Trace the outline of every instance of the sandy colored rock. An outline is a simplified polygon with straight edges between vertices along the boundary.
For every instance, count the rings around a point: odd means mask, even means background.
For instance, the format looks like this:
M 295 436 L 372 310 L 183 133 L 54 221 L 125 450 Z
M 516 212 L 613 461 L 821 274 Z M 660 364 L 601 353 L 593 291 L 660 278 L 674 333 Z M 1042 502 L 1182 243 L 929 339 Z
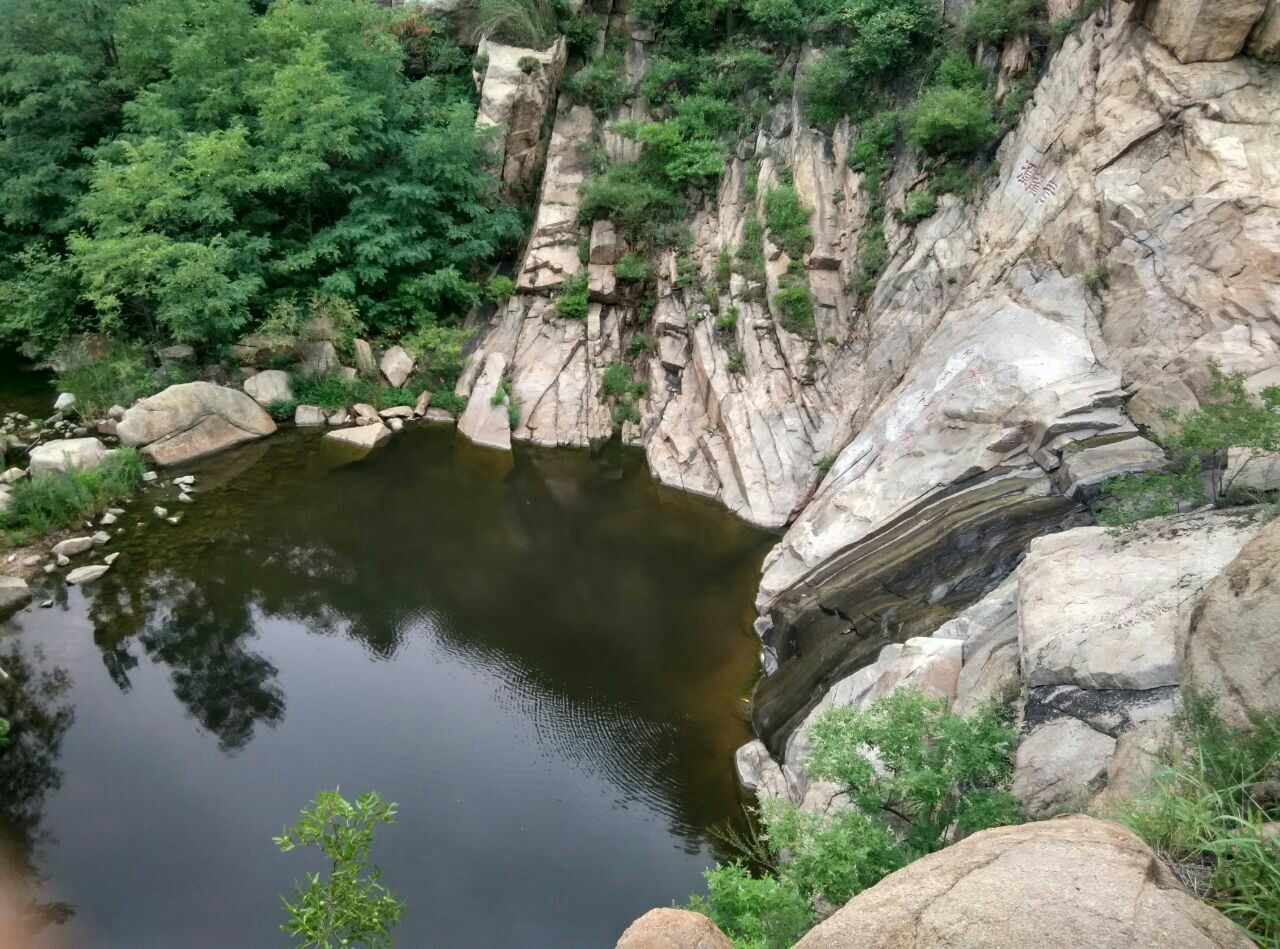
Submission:
M 294 424 L 301 427 L 324 426 L 327 421 L 327 415 L 324 409 L 316 406 L 308 405 L 300 405 L 295 409 Z
M 95 544 L 94 537 L 89 536 L 64 539 L 52 547 L 52 553 L 56 556 L 64 556 L 69 557 L 78 555 L 91 549 Z
M 506 371 L 507 361 L 500 353 L 490 353 L 486 359 L 482 371 L 475 384 L 466 407 L 458 421 L 459 432 L 477 444 L 509 451 L 511 447 L 511 431 L 506 403 L 493 404 L 493 399 Z
M 404 385 L 414 368 L 414 361 L 403 347 L 397 345 L 389 348 L 383 355 L 379 363 L 381 373 L 391 386 L 398 388 Z
M 617 942 L 616 949 L 732 949 L 732 944 L 709 918 L 699 913 L 673 908 L 659 908 L 651 910 L 632 923 Z
M 1247 725 L 1250 713 L 1269 713 L 1280 711 L 1280 519 L 1267 524 L 1206 588 L 1191 612 L 1180 646 L 1184 686 L 1219 697 L 1217 710 L 1229 724 L 1240 727 Z
M 76 568 L 67 573 L 66 582 L 70 585 L 84 585 L 94 582 L 110 570 L 110 565 L 101 564 Z
M 363 425 L 352 428 L 337 429 L 326 432 L 325 439 L 341 443 L 365 450 L 369 450 L 381 444 L 390 438 L 392 434 L 391 430 L 380 422 Z
M 293 396 L 289 375 L 282 370 L 266 370 L 256 374 L 245 380 L 243 387 L 246 394 L 264 407 L 276 402 L 292 402 Z
M 99 439 L 91 437 L 56 440 L 39 445 L 32 449 L 29 456 L 29 473 L 34 479 L 53 473 L 64 473 L 70 470 L 85 470 L 96 468 L 109 456 L 109 452 Z
M 172 386 L 131 406 L 119 424 L 118 433 L 123 444 L 142 446 L 142 453 L 157 464 L 164 466 L 185 463 L 273 433 L 277 427 L 268 414 L 250 397 L 239 391 L 207 382 L 192 382 Z
M 310 340 L 300 344 L 297 348 L 300 375 L 311 377 L 321 377 L 335 373 L 341 366 L 334 343 L 328 340 Z
M 1158 39 L 1184 63 L 1226 60 L 1238 55 L 1244 47 L 1252 29 L 1264 13 L 1267 0 L 1157 0 L 1148 6 L 1146 22 Z
M 1253 944 L 1226 918 L 1185 891 L 1145 844 L 1121 825 L 1075 815 L 1050 821 L 986 830 L 907 866 L 860 894 L 797 942 L 797 949 L 1021 949 L 1071 949 L 1110 946 L 1132 949 L 1246 949 Z

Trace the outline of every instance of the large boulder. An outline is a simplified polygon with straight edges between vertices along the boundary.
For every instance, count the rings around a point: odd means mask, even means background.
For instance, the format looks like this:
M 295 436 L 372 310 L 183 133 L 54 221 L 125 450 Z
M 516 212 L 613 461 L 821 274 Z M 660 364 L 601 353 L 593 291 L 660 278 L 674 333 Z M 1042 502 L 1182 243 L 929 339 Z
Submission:
M 32 478 L 54 473 L 64 473 L 72 469 L 85 470 L 97 467 L 109 456 L 109 452 L 99 439 L 91 437 L 84 437 L 54 441 L 36 446 L 30 452 L 29 472 Z
M 1184 63 L 1227 60 L 1239 54 L 1244 47 L 1251 31 L 1265 11 L 1267 0 L 1157 0 L 1148 6 L 1146 22 L 1158 39 Z
M 1259 528 L 1259 518 L 1250 512 L 1208 512 L 1152 521 L 1118 536 L 1096 526 L 1036 538 L 1018 572 L 1023 676 L 1029 686 L 1072 684 L 1082 688 L 1143 690 L 1179 684 L 1180 674 L 1176 645 L 1179 625 L 1185 623 L 1198 594 L 1234 557 Z
M 660 908 L 649 911 L 630 925 L 616 944 L 616 949 L 732 949 L 732 944 L 709 918 L 699 913 L 673 908 Z
M 379 363 L 380 371 L 390 385 L 397 388 L 403 386 L 412 373 L 414 366 L 414 360 L 403 347 L 397 345 L 389 348 L 383 355 Z
M 1011 790 L 1029 816 L 1038 819 L 1064 812 L 1083 810 L 1094 795 L 1100 791 L 1106 782 L 1109 762 L 1116 746 L 1115 739 L 1074 718 L 1061 718 L 1037 728 L 1020 743 L 1015 757 L 1015 779 Z
M 1192 611 L 1181 645 L 1184 686 L 1218 696 L 1218 711 L 1231 725 L 1246 726 L 1250 713 L 1280 712 L 1280 521 L 1273 521 L 1254 537 L 1208 586 Z
M 13 613 L 27 605 L 33 597 L 26 582 L 20 578 L 0 575 L 0 620 L 4 620 Z
M 290 378 L 287 372 L 280 370 L 265 370 L 250 377 L 244 381 L 244 391 L 260 405 L 265 406 L 275 403 L 292 401 L 293 396 Z
M 268 414 L 251 398 L 242 392 L 207 382 L 192 382 L 172 386 L 157 394 L 137 403 L 127 411 L 116 430 L 123 444 L 142 446 L 142 453 L 159 465 L 181 464 L 275 432 L 276 426 Z
M 1131 949 L 1214 949 L 1218 947 L 1245 949 L 1253 944 L 1226 918 L 1185 891 L 1158 858 L 1130 831 L 1114 823 L 1079 816 L 985 831 L 913 863 L 857 896 L 800 940 L 796 949 L 885 949 L 908 946 L 918 949 L 1006 949 L 1122 946 Z

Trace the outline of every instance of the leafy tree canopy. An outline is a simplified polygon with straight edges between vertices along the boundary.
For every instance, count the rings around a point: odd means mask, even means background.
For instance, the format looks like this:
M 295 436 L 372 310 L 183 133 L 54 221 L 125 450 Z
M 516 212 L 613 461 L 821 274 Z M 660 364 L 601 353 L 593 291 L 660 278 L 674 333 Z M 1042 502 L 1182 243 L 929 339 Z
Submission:
M 519 232 L 518 214 L 500 202 L 486 167 L 486 141 L 474 128 L 474 105 L 465 75 L 467 59 L 430 20 L 348 0 L 277 0 L 260 13 L 246 0 L 73 0 L 53 7 L 34 0 L 0 0 L 0 237 L 9 260 L 0 274 L 0 334 L 26 336 L 45 346 L 81 326 L 200 343 L 227 340 L 251 327 L 276 302 L 321 296 L 352 301 L 370 329 L 396 335 L 452 318 L 477 298 L 476 269 Z

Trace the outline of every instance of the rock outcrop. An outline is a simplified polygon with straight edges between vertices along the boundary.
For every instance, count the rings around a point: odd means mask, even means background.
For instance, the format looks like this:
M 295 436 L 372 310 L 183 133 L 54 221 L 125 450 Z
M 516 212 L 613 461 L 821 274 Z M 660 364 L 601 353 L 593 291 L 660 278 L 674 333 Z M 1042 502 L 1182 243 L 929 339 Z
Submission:
M 185 463 L 245 442 L 272 434 L 277 428 L 268 414 L 251 398 L 240 391 L 205 382 L 192 382 L 172 386 L 155 395 L 140 401 L 129 409 L 119 423 L 117 432 L 123 444 L 140 446 L 143 454 L 157 464 L 165 466 Z
M 32 595 L 27 583 L 22 578 L 0 575 L 0 620 L 6 619 L 15 612 L 30 603 Z
M 1059 947 L 1102 946 L 1201 949 L 1245 949 L 1253 944 L 1229 920 L 1185 891 L 1161 861 L 1131 832 L 1116 824 L 1085 817 L 1070 818 L 983 831 L 944 850 L 922 858 L 860 894 L 797 942 L 797 949 L 885 949 L 908 946 L 918 949 Z
M 732 949 L 732 945 L 709 918 L 695 912 L 671 908 L 661 908 L 649 911 L 630 925 L 617 942 L 616 949 Z
M 1273 521 L 1252 538 L 1206 589 L 1190 613 L 1180 644 L 1183 685 L 1217 697 L 1217 711 L 1229 725 L 1247 727 L 1251 714 L 1280 712 L 1280 521 Z

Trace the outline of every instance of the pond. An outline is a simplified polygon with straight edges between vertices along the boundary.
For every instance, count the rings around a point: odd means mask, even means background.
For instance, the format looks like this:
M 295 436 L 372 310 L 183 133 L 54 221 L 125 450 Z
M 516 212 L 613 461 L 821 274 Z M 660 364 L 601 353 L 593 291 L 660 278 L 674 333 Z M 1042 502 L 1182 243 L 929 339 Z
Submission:
M 7 412 L 20 412 L 32 418 L 42 419 L 52 415 L 57 392 L 52 372 L 36 368 L 32 363 L 13 350 L 0 346 L 0 414 Z
M 638 451 L 519 450 L 512 456 L 474 448 L 446 428 L 416 425 L 364 460 L 353 461 L 314 433 L 286 432 L 196 467 L 196 503 L 184 506 L 159 487 L 132 502 L 113 547 L 124 554 L 107 576 L 83 590 L 54 580 L 36 594 L 54 599 L 0 624 L 0 663 L 26 688 L 14 715 L 16 744 L 0 756 L 0 809 L 18 859 L 46 878 L 41 898 L 74 914 L 56 930 L 79 946 L 286 946 L 279 897 L 317 861 L 302 853 L 279 855 L 270 840 L 318 790 L 338 786 L 349 796 L 372 788 L 401 806 L 397 824 L 381 828 L 373 852 L 389 886 L 408 902 L 398 946 L 609 946 L 633 918 L 651 907 L 683 903 L 717 855 L 714 829 L 742 814 L 731 753 L 750 736 L 741 708 L 758 672 L 751 606 L 760 563 L 772 537 L 736 521 L 712 503 L 655 485 Z M 151 513 L 157 502 L 185 515 L 175 528 Z

